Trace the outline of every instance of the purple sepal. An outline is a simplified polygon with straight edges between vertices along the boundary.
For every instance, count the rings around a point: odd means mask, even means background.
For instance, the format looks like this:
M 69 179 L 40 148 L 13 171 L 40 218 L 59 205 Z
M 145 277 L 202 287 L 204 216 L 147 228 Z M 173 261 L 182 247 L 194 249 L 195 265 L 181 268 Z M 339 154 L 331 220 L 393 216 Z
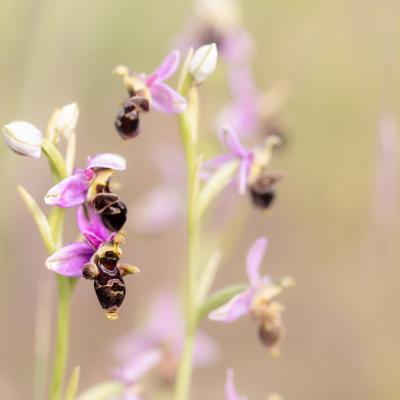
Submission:
M 247 400 L 247 398 L 245 397 L 240 396 L 237 392 L 236 387 L 234 381 L 234 373 L 233 369 L 228 369 L 227 374 L 225 388 L 225 399 L 228 400 Z
M 45 196 L 44 200 L 46 204 L 53 206 L 58 206 L 63 208 L 67 208 L 77 206 L 85 202 L 88 188 L 89 188 L 90 182 L 93 177 L 93 173 L 90 171 L 79 169 L 74 174 L 64 179 L 50 189 Z
M 92 208 L 88 206 L 82 206 L 78 208 L 77 215 L 77 223 L 79 230 L 89 243 L 96 249 L 104 242 L 110 241 L 115 234 L 110 232 L 104 225 L 102 221 L 100 216 L 94 212 Z
M 90 261 L 94 251 L 91 245 L 85 242 L 74 242 L 63 247 L 52 255 L 46 259 L 46 267 L 51 270 L 68 277 L 81 277 L 83 266 Z
M 101 153 L 89 158 L 87 168 L 92 169 L 100 168 L 103 169 L 108 169 L 117 170 L 121 171 L 126 169 L 126 160 L 119 155 L 112 153 Z

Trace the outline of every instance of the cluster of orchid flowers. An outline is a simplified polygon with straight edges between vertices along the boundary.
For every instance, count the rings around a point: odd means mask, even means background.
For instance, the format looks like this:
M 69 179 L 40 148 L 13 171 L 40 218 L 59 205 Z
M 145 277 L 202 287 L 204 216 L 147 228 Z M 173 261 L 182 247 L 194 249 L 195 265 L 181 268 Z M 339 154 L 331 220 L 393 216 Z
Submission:
M 51 254 L 46 261 L 47 268 L 67 278 L 83 277 L 94 281 L 94 288 L 101 306 L 109 319 L 116 319 L 126 291 L 123 279 L 124 275 L 139 272 L 137 267 L 120 263 L 125 235 L 123 229 L 127 219 L 127 206 L 113 190 L 111 179 L 114 173 L 126 169 L 126 160 L 114 153 L 102 153 L 88 158 L 85 168 L 73 169 L 74 159 L 75 132 L 79 113 L 77 105 L 73 103 L 55 111 L 51 118 L 45 135 L 31 123 L 19 121 L 9 123 L 3 129 L 6 144 L 17 154 L 38 158 L 45 152 L 58 183 L 49 190 L 43 199 L 46 204 L 58 208 L 76 208 L 77 224 L 81 236 L 79 240 L 59 248 L 50 246 Z M 219 138 L 226 152 L 203 162 L 199 173 L 205 185 L 213 181 L 220 171 L 227 167 L 233 168 L 228 180 L 235 184 L 240 194 L 248 193 L 254 205 L 263 210 L 269 209 L 275 197 L 274 186 L 283 177 L 268 170 L 273 151 L 283 144 L 281 132 L 275 120 L 285 99 L 281 92 L 260 93 L 252 80 L 249 64 L 253 48 L 250 36 L 238 23 L 237 3 L 232 0 L 218 2 L 202 0 L 196 12 L 194 28 L 188 35 L 191 45 L 201 46 L 192 55 L 186 68 L 194 87 L 202 83 L 216 67 L 218 53 L 229 67 L 230 81 L 234 97 L 231 103 L 221 112 Z M 114 398 L 136 400 L 141 398 L 141 379 L 150 372 L 155 372 L 158 380 L 169 385 L 175 380 L 183 349 L 184 327 L 179 309 L 172 296 L 160 296 L 153 307 L 147 327 L 123 339 L 120 344 L 121 364 L 113 373 L 114 380 L 119 383 Z M 229 324 L 246 315 L 257 322 L 260 341 L 276 355 L 284 334 L 282 315 L 284 306 L 275 299 L 285 288 L 294 284 L 289 277 L 276 281 L 259 273 L 267 245 L 267 239 L 261 236 L 249 249 L 246 262 L 248 282 L 243 288 L 207 313 L 210 320 Z M 155 110 L 169 114 L 182 114 L 188 109 L 187 98 L 164 82 L 177 71 L 180 64 L 180 51 L 174 49 L 152 74 L 136 73 L 124 66 L 117 67 L 113 72 L 122 78 L 128 96 L 123 102 L 114 123 L 116 130 L 124 140 L 136 137 L 140 131 L 141 114 Z M 194 366 L 207 366 L 218 358 L 219 350 L 215 342 L 200 330 L 195 337 Z M 142 213 L 152 215 L 152 224 L 156 229 L 165 222 L 159 202 L 155 202 L 152 210 L 147 206 Z M 233 370 L 228 370 L 225 392 L 227 400 L 244 400 L 237 394 L 233 380 Z M 263 131 L 262 143 L 252 148 L 243 145 L 240 139 L 255 131 Z M 43 236 L 48 227 L 39 207 L 35 205 L 30 207 Z M 67 152 L 64 159 L 57 146 L 63 136 L 67 141 Z M 79 400 L 92 399 L 89 389 Z M 177 206 L 180 200 L 166 190 Z M 32 199 L 25 197 L 26 204 L 32 204 Z M 219 8 L 223 2 L 224 14 Z M 165 220 L 170 221 L 171 213 Z

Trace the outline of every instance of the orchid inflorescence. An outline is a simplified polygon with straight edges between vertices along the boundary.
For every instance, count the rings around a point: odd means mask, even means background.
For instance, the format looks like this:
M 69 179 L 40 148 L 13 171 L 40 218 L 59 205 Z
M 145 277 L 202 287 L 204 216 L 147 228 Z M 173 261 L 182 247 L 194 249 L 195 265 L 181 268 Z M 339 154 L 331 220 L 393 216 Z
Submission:
M 171 293 L 158 294 L 153 304 L 147 324 L 121 339 L 115 350 L 119 364 L 112 372 L 112 381 L 99 384 L 80 395 L 78 400 L 94 400 L 99 393 L 102 399 L 139 399 L 146 390 L 143 377 L 151 375 L 154 385 L 174 390 L 174 400 L 188 400 L 192 366 L 208 366 L 218 359 L 221 350 L 213 339 L 197 328 L 204 317 L 217 322 L 230 323 L 248 314 L 257 324 L 260 342 L 274 354 L 278 354 L 285 330 L 283 320 L 283 305 L 276 299 L 285 288 L 292 286 L 293 280 L 287 277 L 277 280 L 259 273 L 267 245 L 267 238 L 259 237 L 250 248 L 246 258 L 247 283 L 232 286 L 210 294 L 222 253 L 217 249 L 207 261 L 202 259 L 200 227 L 203 215 L 218 195 L 232 183 L 241 195 L 247 193 L 256 209 L 269 210 L 275 198 L 275 186 L 282 178 L 282 174 L 270 171 L 271 156 L 284 142 L 282 133 L 276 122 L 287 91 L 279 90 L 273 93 L 263 93 L 257 89 L 250 71 L 253 45 L 250 36 L 241 25 L 236 2 L 227 0 L 220 3 L 202 0 L 196 9 L 194 29 L 186 33 L 183 45 L 191 44 L 185 61 L 180 65 L 180 53 L 177 49 L 169 53 L 155 71 L 149 74 L 137 73 L 125 66 L 115 68 L 114 73 L 122 78 L 128 96 L 123 102 L 114 123 L 116 130 L 125 141 L 139 135 L 141 114 L 155 110 L 177 116 L 186 160 L 187 173 L 176 173 L 177 167 L 168 172 L 172 160 L 180 163 L 179 157 L 174 156 L 161 166 L 166 181 L 147 198 L 142 208 L 134 207 L 133 214 L 140 224 L 142 233 L 160 232 L 170 227 L 172 219 L 181 216 L 182 197 L 177 188 L 183 188 L 183 178 L 187 178 L 188 257 L 183 304 Z M 6 143 L 15 153 L 35 158 L 46 156 L 56 182 L 44 196 L 44 203 L 52 207 L 47 217 L 29 193 L 20 186 L 19 191 L 33 216 L 49 255 L 45 263 L 46 267 L 57 274 L 60 310 L 57 338 L 57 349 L 67 348 L 69 302 L 78 277 L 93 281 L 96 295 L 108 319 L 115 320 L 126 295 L 124 276 L 139 272 L 137 267 L 120 262 L 126 235 L 124 229 L 128 216 L 127 202 L 114 192 L 112 175 L 126 170 L 126 160 L 117 154 L 106 152 L 88 157 L 84 168 L 75 168 L 76 129 L 79 113 L 76 102 L 54 110 L 45 133 L 30 123 L 22 121 L 11 122 L 2 129 Z M 217 66 L 218 55 L 226 63 L 234 99 L 217 117 L 222 123 L 217 134 L 225 152 L 207 159 L 200 150 L 198 127 L 198 87 L 207 80 Z M 51 400 L 62 399 L 67 356 L 57 350 L 50 394 Z M 75 208 L 79 237 L 77 241 L 63 245 L 62 235 L 65 208 Z M 228 369 L 225 393 L 226 400 L 245 399 L 237 394 L 233 380 L 233 370 Z M 64 398 L 76 399 L 76 374 L 73 375 Z M 165 83 L 180 68 L 179 86 L 176 90 Z M 241 142 L 249 139 L 252 131 L 251 143 L 258 142 L 255 146 L 246 146 Z M 66 141 L 65 157 L 60 149 L 61 139 Z M 269 399 L 279 399 L 279 395 L 271 395 Z

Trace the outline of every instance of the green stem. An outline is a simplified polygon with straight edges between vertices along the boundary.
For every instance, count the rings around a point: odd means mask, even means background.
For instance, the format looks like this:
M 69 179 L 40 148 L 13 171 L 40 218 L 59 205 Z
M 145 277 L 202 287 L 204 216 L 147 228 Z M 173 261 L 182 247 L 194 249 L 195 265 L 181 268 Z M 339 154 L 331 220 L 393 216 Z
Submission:
M 72 289 L 69 278 L 59 275 L 57 277 L 58 298 L 57 321 L 57 329 L 56 340 L 55 357 L 53 369 L 53 376 L 50 391 L 50 400 L 60 400 L 62 396 L 65 375 L 66 371 L 68 355 L 70 318 L 70 308 Z
M 183 352 L 178 372 L 177 377 L 174 395 L 174 400 L 187 400 L 189 395 L 192 372 L 192 366 L 194 343 L 197 326 L 196 309 L 196 283 L 199 241 L 199 167 L 201 162 L 197 147 L 197 117 L 198 109 L 197 94 L 195 89 L 190 90 L 190 78 L 187 74 L 181 81 L 180 89 L 180 93 L 188 98 L 188 109 L 183 113 L 179 114 L 178 119 L 181 137 L 185 152 L 188 175 L 187 223 L 188 241 L 188 260 L 185 281 L 184 295 L 185 315 L 185 322 L 186 326 Z

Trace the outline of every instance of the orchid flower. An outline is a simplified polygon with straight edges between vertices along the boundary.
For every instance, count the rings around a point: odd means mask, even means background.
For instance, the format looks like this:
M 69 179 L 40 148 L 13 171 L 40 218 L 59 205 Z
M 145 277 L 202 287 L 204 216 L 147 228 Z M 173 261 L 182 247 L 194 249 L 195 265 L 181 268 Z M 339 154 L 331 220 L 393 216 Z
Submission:
M 115 349 L 115 355 L 123 362 L 123 367 L 117 370 L 118 374 L 129 374 L 134 371 L 141 371 L 148 363 L 150 357 L 154 364 L 153 366 L 157 368 L 160 377 L 164 380 L 168 382 L 174 379 L 178 362 L 182 353 L 184 337 L 184 328 L 183 321 L 180 314 L 177 301 L 172 294 L 164 292 L 160 294 L 154 299 L 150 312 L 150 317 L 145 327 L 130 334 L 120 340 Z M 215 361 L 219 353 L 216 343 L 208 336 L 201 331 L 197 333 L 194 354 L 194 365 L 199 367 L 206 366 Z M 158 353 L 158 358 L 154 355 Z
M 196 48 L 209 43 L 216 43 L 219 55 L 230 65 L 247 64 L 254 52 L 254 46 L 253 41 L 250 35 L 241 25 L 240 11 L 236 0 L 197 0 L 196 9 L 188 27 L 182 36 L 183 47 L 188 48 L 192 47 Z
M 264 344 L 274 350 L 283 335 L 283 325 L 281 317 L 283 306 L 279 303 L 273 301 L 276 296 L 280 294 L 283 288 L 293 285 L 293 281 L 289 278 L 284 278 L 278 283 L 273 282 L 269 276 L 260 276 L 260 270 L 261 262 L 264 256 L 267 246 L 267 238 L 261 237 L 252 245 L 247 255 L 246 266 L 249 283 L 248 289 L 236 295 L 229 301 L 209 314 L 209 318 L 212 320 L 226 323 L 230 323 L 246 315 L 252 315 L 260 324 L 260 337 Z
M 45 201 L 48 205 L 61 207 L 64 208 L 74 207 L 82 204 L 86 201 L 88 192 L 98 173 L 103 170 L 115 171 L 116 170 L 121 171 L 126 169 L 126 163 L 125 159 L 118 155 L 110 153 L 102 153 L 88 159 L 88 163 L 86 169 L 77 169 L 74 174 L 61 181 L 50 189 L 45 196 Z
M 178 68 L 180 61 L 180 53 L 177 49 L 168 54 L 157 69 L 149 75 L 142 73 L 137 74 L 133 73 L 125 66 L 119 66 L 114 70 L 115 74 L 122 76 L 125 84 L 131 96 L 139 95 L 148 100 L 150 107 L 154 107 L 158 111 L 171 114 L 181 113 L 186 109 L 187 105 L 185 98 L 165 83 L 163 82 L 174 74 Z
M 103 224 L 99 215 L 95 214 L 91 208 L 82 206 L 78 208 L 77 217 L 77 222 L 79 229 L 85 240 L 68 244 L 47 258 L 46 263 L 47 268 L 65 276 L 72 277 L 81 277 L 84 266 L 88 263 L 95 252 L 103 243 L 112 241 L 116 233 L 110 233 Z
M 235 131 L 229 125 L 223 125 L 219 135 L 221 142 L 228 151 L 228 152 L 205 162 L 204 165 L 205 170 L 213 169 L 217 169 L 231 161 L 236 160 L 240 163 L 237 176 L 237 182 L 239 193 L 244 194 L 246 190 L 251 171 L 255 158 L 255 154 L 253 150 L 248 149 L 242 145 Z

